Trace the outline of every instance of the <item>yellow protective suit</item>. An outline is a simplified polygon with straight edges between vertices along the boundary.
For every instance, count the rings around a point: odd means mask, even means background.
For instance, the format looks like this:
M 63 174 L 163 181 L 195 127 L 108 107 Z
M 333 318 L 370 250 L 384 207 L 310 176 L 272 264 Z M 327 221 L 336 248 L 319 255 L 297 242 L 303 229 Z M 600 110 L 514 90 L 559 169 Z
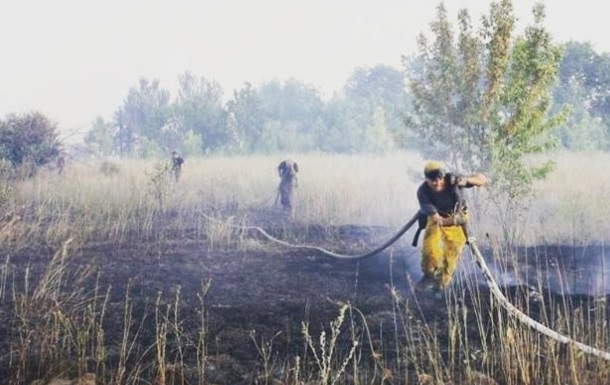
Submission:
M 428 217 L 424 236 L 421 259 L 421 266 L 425 276 L 436 279 L 440 288 L 444 288 L 450 283 L 460 257 L 467 240 L 464 231 L 461 226 L 440 226 L 436 224 Z

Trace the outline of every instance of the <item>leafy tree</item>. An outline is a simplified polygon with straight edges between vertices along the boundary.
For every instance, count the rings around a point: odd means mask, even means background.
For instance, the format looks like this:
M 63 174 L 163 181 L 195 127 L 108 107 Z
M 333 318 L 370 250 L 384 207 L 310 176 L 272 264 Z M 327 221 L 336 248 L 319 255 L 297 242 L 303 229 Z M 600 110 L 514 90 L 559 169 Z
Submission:
M 167 120 L 165 124 L 161 129 L 160 136 L 158 141 L 160 153 L 170 154 L 173 151 L 180 148 L 184 139 L 188 132 L 192 132 L 192 130 L 185 132 L 183 116 L 178 116 L 174 115 Z M 199 153 L 203 152 L 201 147 L 195 151 Z M 198 145 L 202 146 L 201 140 Z
M 246 151 L 266 153 L 277 151 L 310 151 L 316 149 L 318 141 L 325 129 L 325 124 L 320 117 L 324 115 L 324 104 L 315 88 L 293 79 L 284 82 L 274 81 L 267 82 L 257 89 L 248 84 L 241 90 L 234 95 L 234 99 L 228 103 L 229 119 L 229 128 L 234 146 Z
M 527 155 L 543 153 L 554 145 L 548 132 L 566 118 L 561 114 L 550 116 L 550 91 L 556 79 L 562 50 L 551 42 L 551 37 L 541 24 L 544 18 L 544 7 L 539 4 L 533 10 L 535 22 L 525 30 L 525 36 L 513 37 L 515 18 L 510 0 L 491 3 L 489 15 L 485 16 L 479 34 L 474 33 L 467 10 L 459 11 L 459 35 L 456 43 L 443 2 L 437 7 L 437 20 L 430 25 L 436 39 L 430 44 L 422 34 L 419 38 L 419 55 L 406 63 L 415 99 L 415 114 L 409 122 L 421 141 L 423 155 L 442 159 L 461 171 L 467 166 L 493 172 L 495 184 L 502 183 L 502 188 L 506 187 L 510 196 L 515 197 L 526 191 L 532 179 L 543 176 L 550 164 L 528 167 L 523 160 Z
M 9 114 L 4 121 L 0 121 L 0 157 L 9 161 L 14 168 L 25 167 L 24 172 L 26 176 L 33 176 L 37 168 L 52 161 L 59 155 L 60 149 L 60 145 L 58 141 L 57 125 L 43 114 L 39 112 L 30 112 L 21 114 Z
M 221 87 L 217 82 L 203 78 L 198 78 L 187 72 L 179 77 L 179 90 L 177 99 L 174 105 L 174 115 L 181 123 L 180 135 L 184 136 L 188 131 L 192 131 L 201 138 L 203 147 L 201 151 L 218 151 L 225 147 L 229 138 L 227 128 L 227 114 L 222 101 L 223 92 Z
M 538 4 L 533 7 L 534 23 L 527 27 L 523 36 L 514 36 L 516 20 L 510 0 L 502 0 L 490 4 L 489 14 L 483 17 L 479 32 L 475 33 L 467 10 L 461 10 L 458 15 L 459 33 L 456 41 L 443 2 L 437 8 L 437 19 L 430 25 L 435 38 L 430 44 L 423 34 L 418 38 L 419 54 L 410 62 L 405 60 L 415 101 L 415 114 L 408 122 L 417 133 L 424 156 L 441 159 L 460 171 L 468 167 L 486 171 L 492 178 L 493 195 L 500 201 L 509 203 L 502 210 L 504 230 L 513 232 L 514 218 L 508 218 L 517 212 L 521 199 L 532 193 L 533 180 L 544 177 L 553 166 L 550 160 L 530 164 L 526 162 L 528 156 L 545 153 L 556 145 L 549 132 L 566 119 L 564 114 L 550 115 L 550 91 L 556 80 L 562 51 L 560 47 L 552 43 L 550 35 L 542 25 L 545 16 L 543 4 Z
M 393 137 L 390 135 L 387 123 L 386 112 L 381 106 L 378 106 L 373 113 L 373 120 L 372 125 L 365 130 L 366 137 L 365 138 L 365 142 L 369 151 L 377 153 L 382 153 L 394 149 L 394 144 Z
M 265 119 L 265 124 L 286 128 L 285 132 L 281 129 L 277 134 L 281 136 L 295 136 L 299 140 L 292 140 L 293 145 L 283 151 L 310 151 L 315 149 L 315 143 L 322 128 L 318 117 L 324 115 L 324 103 L 320 97 L 318 90 L 314 87 L 294 79 L 290 79 L 284 82 L 274 81 L 267 82 L 262 85 L 259 93 L 261 105 Z
M 115 119 L 114 123 L 117 128 L 117 141 L 120 153 L 123 155 L 132 155 L 138 153 L 138 146 L 145 142 L 162 142 L 161 128 L 167 123 L 169 115 L 169 108 L 170 96 L 168 91 L 161 88 L 159 80 L 150 81 L 141 77 L 137 87 L 131 87 L 121 109 L 115 112 Z
M 129 155 L 135 150 L 138 135 L 133 126 L 125 123 L 125 114 L 122 108 L 120 108 L 114 112 L 113 119 L 113 126 L 116 128 L 114 141 L 117 154 L 123 156 Z
M 201 155 L 203 152 L 203 142 L 200 136 L 191 130 L 190 130 L 185 133 L 181 146 L 180 144 L 181 151 L 180 152 L 186 156 L 190 156 Z
M 578 84 L 584 87 L 586 98 L 585 102 L 593 116 L 601 117 L 605 120 L 610 120 L 610 53 L 603 53 L 599 54 L 595 52 L 590 43 L 567 42 L 565 49 L 565 53 L 560 70 L 560 80 L 562 85 L 569 84 Z
M 327 152 L 350 153 L 378 153 L 394 149 L 394 137 L 389 131 L 386 116 L 386 110 L 380 106 L 374 108 L 370 99 L 359 99 L 335 98 L 328 103 L 326 118 L 326 124 L 328 128 L 320 145 L 320 149 Z
M 378 127 L 379 119 L 379 114 L 383 115 L 384 130 L 395 136 L 401 134 L 404 129 L 404 115 L 409 109 L 409 96 L 403 72 L 388 65 L 379 64 L 373 67 L 359 67 L 351 74 L 343 88 L 345 99 L 360 111 L 359 115 L 366 119 L 360 123 L 365 127 Z
M 553 130 L 553 135 L 557 138 L 559 145 L 563 148 L 571 150 L 601 150 L 607 148 L 609 144 L 605 126 L 602 117 L 595 117 L 590 108 L 590 104 L 587 103 L 588 98 L 586 89 L 580 84 L 576 82 L 560 83 L 553 92 L 554 110 L 567 107 L 570 111 L 569 116 L 565 123 L 561 124 Z
M 607 53 L 599 54 L 594 50 L 590 43 L 582 43 L 571 41 L 565 44 L 564 53 L 559 71 L 559 82 L 554 89 L 553 94 L 555 109 L 568 105 L 573 112 L 567 122 L 556 129 L 556 133 L 562 146 L 566 148 L 580 150 L 610 149 L 610 90 L 610 57 Z
M 111 122 L 106 122 L 103 118 L 98 116 L 93 122 L 90 130 L 85 135 L 84 141 L 90 151 L 96 155 L 105 156 L 112 155 L 114 152 L 114 138 L 116 134 L 115 128 Z
M 134 154 L 139 158 L 159 158 L 163 157 L 166 153 L 163 149 L 158 141 L 152 140 L 146 137 L 141 137 L 138 143 L 137 150 Z
M 257 146 L 261 141 L 264 129 L 265 121 L 265 116 L 260 98 L 259 92 L 250 83 L 246 83 L 244 87 L 238 91 L 234 91 L 234 95 L 232 100 L 228 101 L 227 105 L 228 117 L 229 145 L 232 150 L 239 153 L 251 152 L 255 152 Z
M 325 139 L 319 143 L 320 149 L 326 152 L 349 153 L 359 152 L 363 143 L 362 131 L 365 129 L 361 122 L 365 118 L 359 116 L 360 109 L 355 106 L 354 103 L 340 98 L 335 98 L 327 104 L 326 122 L 328 129 Z

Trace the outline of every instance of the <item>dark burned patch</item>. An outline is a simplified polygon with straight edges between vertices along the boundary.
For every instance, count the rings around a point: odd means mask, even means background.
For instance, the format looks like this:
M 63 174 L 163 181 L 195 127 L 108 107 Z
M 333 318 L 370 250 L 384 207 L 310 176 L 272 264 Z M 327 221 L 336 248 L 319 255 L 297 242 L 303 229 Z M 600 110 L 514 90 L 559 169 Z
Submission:
M 460 281 L 468 277 L 465 272 L 445 296 L 415 292 L 411 284 L 416 279 L 418 252 L 402 242 L 393 248 L 373 257 L 362 260 L 340 260 L 297 249 L 278 247 L 261 237 L 259 246 L 242 249 L 239 244 L 221 249 L 211 246 L 204 240 L 174 236 L 165 232 L 163 238 L 152 241 L 133 240 L 128 242 L 90 242 L 70 255 L 69 269 L 73 271 L 89 267 L 93 273 L 83 283 L 83 290 L 90 299 L 95 292 L 101 297 L 108 293 L 106 314 L 103 323 L 108 363 L 118 363 L 125 324 L 125 298 L 132 304 L 132 332 L 138 331 L 138 341 L 134 348 L 139 361 L 154 361 L 156 328 L 155 309 L 177 309 L 182 341 L 185 347 L 182 353 L 191 369 L 196 367 L 196 343 L 205 331 L 208 375 L 212 383 L 256 383 L 252 373 L 261 373 L 262 356 L 256 346 L 273 340 L 273 358 L 281 362 L 308 355 L 301 332 L 306 325 L 315 340 L 337 316 L 340 304 L 349 303 L 354 307 L 345 323 L 342 349 L 349 345 L 352 328 L 358 328 L 357 333 L 364 336 L 362 350 L 366 358 L 382 352 L 387 363 L 392 361 L 410 332 L 420 327 L 429 327 L 439 340 L 448 344 L 449 312 L 462 308 L 481 308 L 488 317 L 483 328 L 493 328 L 495 310 L 491 312 L 490 293 L 482 280 L 476 288 Z M 299 227 L 295 221 L 265 219 L 269 212 L 251 213 L 251 218 L 260 220 L 271 235 L 297 243 L 320 246 L 342 253 L 355 254 L 378 245 L 393 235 L 387 228 L 346 226 L 333 228 L 318 226 Z M 526 309 L 537 320 L 544 321 L 544 315 L 567 302 L 589 315 L 599 299 L 585 295 L 565 297 L 548 290 L 541 291 L 527 282 L 502 285 L 507 296 L 519 308 Z M 55 251 L 48 246 L 32 247 L 26 250 L 3 250 L 4 255 L 11 254 L 9 277 L 16 293 L 24 293 L 27 268 L 30 291 L 41 278 Z M 551 260 L 569 273 L 571 258 L 582 250 L 564 248 L 529 251 L 519 258 L 517 275 L 522 271 L 551 271 Z M 21 337 L 15 303 L 6 294 L 0 306 L 0 317 L 11 321 L 0 324 L 0 357 L 7 357 Z M 492 337 L 481 335 L 481 326 L 471 312 L 466 312 L 470 342 Z M 41 308 L 37 319 L 29 320 L 33 329 L 35 323 L 48 318 L 55 305 L 51 302 L 48 308 Z M 64 281 L 61 288 L 66 294 L 75 289 L 72 282 Z M 0 358 L 6 372 L 11 370 L 4 358 Z M 169 352 L 175 360 L 176 349 Z
M 530 286 L 534 290 L 551 294 L 588 295 L 595 297 L 607 295 L 610 291 L 610 255 L 603 245 L 572 246 L 568 245 L 538 245 L 517 248 L 513 254 L 505 256 L 490 258 L 489 265 L 500 286 Z M 470 270 L 479 270 L 472 266 L 472 262 L 467 259 L 462 263 L 468 265 Z M 493 252 L 488 249 L 483 255 L 492 257 Z

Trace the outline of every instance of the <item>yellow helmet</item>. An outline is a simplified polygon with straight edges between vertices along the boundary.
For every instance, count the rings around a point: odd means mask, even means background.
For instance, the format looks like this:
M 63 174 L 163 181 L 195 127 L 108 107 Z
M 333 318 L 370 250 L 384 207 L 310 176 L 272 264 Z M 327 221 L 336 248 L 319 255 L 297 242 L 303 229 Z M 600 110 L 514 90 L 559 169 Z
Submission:
M 424 169 L 424 173 L 425 177 L 429 179 L 433 179 L 442 178 L 446 173 L 444 166 L 441 162 L 437 161 L 430 161 L 425 165 Z

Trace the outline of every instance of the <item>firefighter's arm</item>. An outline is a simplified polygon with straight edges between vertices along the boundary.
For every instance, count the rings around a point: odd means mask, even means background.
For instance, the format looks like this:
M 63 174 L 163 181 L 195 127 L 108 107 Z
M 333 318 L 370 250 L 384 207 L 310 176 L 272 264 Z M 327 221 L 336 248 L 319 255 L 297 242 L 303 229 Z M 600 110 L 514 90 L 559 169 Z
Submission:
M 462 187 L 469 187 L 473 186 L 480 187 L 487 185 L 487 179 L 485 175 L 481 173 L 475 173 L 470 175 L 464 176 L 458 176 L 456 180 L 457 186 Z

